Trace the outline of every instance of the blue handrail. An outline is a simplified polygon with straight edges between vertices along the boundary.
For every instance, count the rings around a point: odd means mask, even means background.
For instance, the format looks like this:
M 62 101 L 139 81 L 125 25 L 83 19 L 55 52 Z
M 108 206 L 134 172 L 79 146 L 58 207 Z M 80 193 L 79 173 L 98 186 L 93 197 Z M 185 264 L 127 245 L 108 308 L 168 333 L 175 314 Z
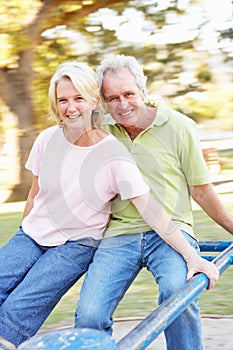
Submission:
M 199 241 L 198 244 L 201 251 L 202 252 L 220 252 L 224 250 L 229 247 L 232 243 L 232 241 L 226 241 L 210 240 L 208 241 Z
M 207 276 L 202 273 L 195 276 L 180 290 L 165 301 L 154 311 L 142 321 L 130 332 L 117 343 L 117 348 L 121 350 L 143 350 L 153 341 L 157 338 L 159 334 L 165 330 L 182 312 L 203 290 L 207 288 L 209 282 Z M 218 269 L 220 274 L 233 263 L 233 246 L 232 242 L 227 243 L 228 247 L 221 252 L 213 261 Z M 208 250 L 210 250 L 209 246 Z

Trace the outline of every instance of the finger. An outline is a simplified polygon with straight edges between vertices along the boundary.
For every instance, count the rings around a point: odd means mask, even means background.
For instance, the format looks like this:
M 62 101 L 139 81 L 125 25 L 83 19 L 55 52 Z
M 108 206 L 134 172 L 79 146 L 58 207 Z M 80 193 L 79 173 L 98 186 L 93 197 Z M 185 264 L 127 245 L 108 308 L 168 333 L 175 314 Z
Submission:
M 209 290 L 213 289 L 217 282 L 218 278 L 214 277 L 214 278 L 209 279 L 209 284 L 207 288 L 207 290 Z
M 207 288 L 207 290 L 213 289 L 216 284 L 218 280 L 220 275 L 218 269 L 216 269 L 213 274 L 211 278 L 209 278 L 209 284 Z
M 189 280 L 194 276 L 195 272 L 196 271 L 190 270 L 189 272 L 188 270 L 187 277 L 186 279 Z

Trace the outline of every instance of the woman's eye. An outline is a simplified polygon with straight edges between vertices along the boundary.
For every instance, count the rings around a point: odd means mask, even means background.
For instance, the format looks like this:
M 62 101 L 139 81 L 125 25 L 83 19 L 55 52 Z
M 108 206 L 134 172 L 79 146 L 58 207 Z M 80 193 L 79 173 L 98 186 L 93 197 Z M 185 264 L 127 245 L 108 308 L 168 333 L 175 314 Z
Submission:
M 58 102 L 60 104 L 65 103 L 67 101 L 64 99 L 59 99 Z
M 84 100 L 82 97 L 79 97 L 75 98 L 76 103 L 77 102 L 80 102 Z

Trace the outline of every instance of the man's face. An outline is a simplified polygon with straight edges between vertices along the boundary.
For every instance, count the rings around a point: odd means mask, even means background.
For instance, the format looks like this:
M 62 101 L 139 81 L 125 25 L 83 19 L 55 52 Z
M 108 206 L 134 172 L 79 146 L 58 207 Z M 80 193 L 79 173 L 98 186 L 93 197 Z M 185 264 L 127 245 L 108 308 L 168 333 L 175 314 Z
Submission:
M 103 92 L 105 101 L 107 104 L 109 111 L 111 115 L 114 119 L 125 127 L 137 126 L 140 118 L 143 118 L 142 112 L 144 104 L 144 91 L 140 91 L 137 85 L 134 75 L 126 68 L 123 68 L 115 73 L 111 72 L 107 72 L 104 76 L 103 83 Z

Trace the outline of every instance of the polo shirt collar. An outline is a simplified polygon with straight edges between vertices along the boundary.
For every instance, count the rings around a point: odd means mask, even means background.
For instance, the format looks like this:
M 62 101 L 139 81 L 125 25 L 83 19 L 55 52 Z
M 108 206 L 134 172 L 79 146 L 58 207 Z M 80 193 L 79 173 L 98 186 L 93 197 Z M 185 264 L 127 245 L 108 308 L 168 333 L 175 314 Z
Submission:
M 156 116 L 154 120 L 151 125 L 152 126 L 160 126 L 164 124 L 170 119 L 170 115 L 169 108 L 160 104 L 159 104 L 157 108 L 157 111 Z

